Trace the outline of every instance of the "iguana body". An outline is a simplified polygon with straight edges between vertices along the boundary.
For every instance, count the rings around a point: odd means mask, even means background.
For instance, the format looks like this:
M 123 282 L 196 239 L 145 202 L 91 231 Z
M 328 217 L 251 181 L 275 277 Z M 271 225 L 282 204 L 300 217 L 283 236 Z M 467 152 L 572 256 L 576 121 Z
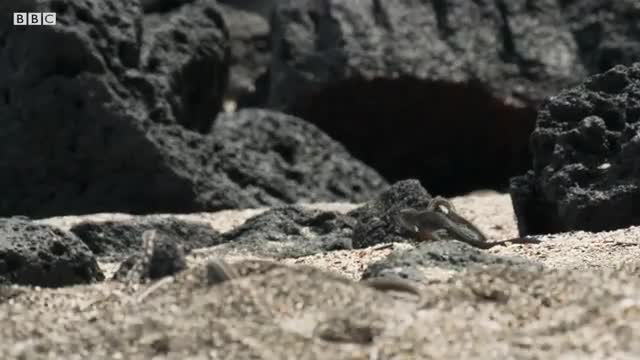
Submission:
M 510 243 L 539 243 L 539 240 L 528 238 L 517 238 L 495 242 L 488 242 L 486 235 L 472 223 L 457 213 L 451 203 L 442 197 L 434 197 L 425 211 L 408 208 L 400 211 L 397 219 L 400 225 L 404 228 L 414 233 L 419 241 L 438 240 L 443 240 L 442 235 L 445 234 L 449 237 L 466 243 L 472 246 L 483 249 L 488 249 L 498 245 L 505 246 Z M 441 210 L 444 206 L 445 211 Z

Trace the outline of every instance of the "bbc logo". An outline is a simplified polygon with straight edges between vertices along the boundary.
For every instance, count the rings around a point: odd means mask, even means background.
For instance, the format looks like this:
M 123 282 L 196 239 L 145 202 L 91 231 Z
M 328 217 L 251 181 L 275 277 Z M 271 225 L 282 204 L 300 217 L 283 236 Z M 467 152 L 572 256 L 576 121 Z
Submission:
M 17 12 L 13 14 L 13 25 L 56 25 L 56 13 L 46 12 L 41 12 L 25 13 Z

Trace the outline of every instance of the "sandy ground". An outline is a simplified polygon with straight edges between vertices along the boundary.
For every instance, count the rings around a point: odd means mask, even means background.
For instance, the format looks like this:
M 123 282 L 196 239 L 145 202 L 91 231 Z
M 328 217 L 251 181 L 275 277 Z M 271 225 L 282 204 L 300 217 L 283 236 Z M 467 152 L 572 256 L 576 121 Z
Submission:
M 225 257 L 248 276 L 213 286 L 207 286 L 204 263 L 217 253 L 215 248 L 199 249 L 189 256 L 189 270 L 154 284 L 128 285 L 109 281 L 98 284 L 57 289 L 0 288 L 0 359 L 415 359 L 419 358 L 486 359 L 640 359 L 640 228 L 634 227 L 617 231 L 597 233 L 576 232 L 542 237 L 543 244 L 497 247 L 486 251 L 494 255 L 524 258 L 544 265 L 544 270 L 504 266 L 477 267 L 460 271 L 426 268 L 425 275 L 434 279 L 423 291 L 422 299 L 399 293 L 377 291 L 355 282 L 370 263 L 384 258 L 394 249 L 413 246 L 399 243 L 390 248 L 346 250 L 280 261 L 288 266 L 264 266 L 241 255 Z M 485 192 L 452 199 L 459 212 L 487 233 L 492 240 L 508 239 L 518 235 L 509 196 Z M 221 231 L 228 231 L 264 209 L 179 216 L 204 222 Z M 67 228 L 82 218 L 66 217 L 40 221 Z M 312 207 L 347 211 L 355 207 L 349 204 L 317 204 Z M 128 217 L 124 214 L 97 214 L 90 217 L 104 220 Z M 118 264 L 100 263 L 108 276 Z

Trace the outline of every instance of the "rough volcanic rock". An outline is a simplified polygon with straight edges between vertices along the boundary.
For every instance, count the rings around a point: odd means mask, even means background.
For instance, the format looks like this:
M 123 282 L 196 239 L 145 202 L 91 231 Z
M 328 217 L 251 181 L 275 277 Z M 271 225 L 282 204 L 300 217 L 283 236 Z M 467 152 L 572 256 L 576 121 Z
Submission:
M 271 36 L 270 25 L 267 19 L 255 13 L 239 9 L 231 5 L 229 6 L 220 5 L 219 7 L 229 32 L 231 48 L 231 66 L 229 82 L 225 95 L 226 99 L 235 101 L 242 107 L 256 107 L 266 103 L 268 89 L 265 85 L 271 58 Z
M 171 11 L 176 9 L 183 5 L 189 3 L 191 3 L 195 0 L 140 0 L 140 3 L 144 12 L 147 13 L 162 13 Z
M 0 284 L 16 284 L 46 287 L 56 287 L 89 283 L 103 280 L 104 276 L 98 266 L 94 256 L 85 244 L 72 234 L 55 227 L 37 224 L 16 218 L 5 218 L 0 220 Z
M 142 42 L 140 62 L 142 74 L 130 70 L 124 82 L 130 86 L 144 104 L 152 121 L 159 123 L 177 123 L 188 129 L 204 133 L 208 132 L 216 114 L 222 109 L 222 100 L 229 76 L 229 61 L 230 51 L 227 31 L 221 14 L 214 1 L 206 0 L 199 0 L 164 13 L 145 14 L 142 23 Z
M 252 205 L 279 205 L 298 202 L 344 201 L 363 202 L 378 194 L 388 184 L 379 174 L 350 155 L 343 146 L 333 140 L 313 125 L 294 117 L 271 111 L 252 109 L 247 109 L 231 114 L 223 114 L 218 117 L 211 132 L 216 150 L 214 168 L 237 186 L 236 192 L 241 191 L 254 199 Z
M 231 7 L 235 9 L 256 14 L 266 19 L 268 19 L 274 6 L 278 0 L 217 0 L 218 5 L 219 3 L 226 7 Z M 140 0 L 145 13 L 162 12 L 168 12 L 176 9 L 185 4 L 194 2 L 196 0 Z M 216 0 L 208 0 L 211 4 Z
M 193 124 L 193 114 L 200 113 L 200 94 L 222 86 L 218 77 L 208 79 L 210 90 L 202 90 L 204 83 L 184 84 L 174 82 L 178 78 L 188 80 L 191 73 L 210 74 L 197 68 L 225 62 L 226 37 L 217 24 L 218 18 L 213 9 L 199 2 L 171 18 L 161 28 L 149 32 L 150 41 L 143 46 L 140 9 L 136 2 L 121 0 L 89 0 L 85 1 L 57 0 L 38 2 L 21 0 L 0 3 L 0 174 L 0 214 L 23 214 L 37 217 L 65 214 L 110 211 L 144 212 L 153 211 L 184 211 L 203 207 L 194 200 L 193 178 L 200 173 L 188 173 L 185 164 L 201 161 L 172 151 L 182 146 L 186 132 L 176 124 Z M 16 11 L 56 11 L 57 26 L 29 27 L 11 26 L 10 13 Z M 161 118 L 148 105 L 170 103 L 181 111 Z M 161 38 L 175 35 L 175 47 L 165 49 Z M 192 26 L 182 29 L 180 25 L 193 15 Z M 167 130 L 159 123 L 174 124 L 175 130 Z M 162 98 L 175 90 L 177 97 Z M 193 32 L 195 25 L 207 30 Z M 171 83 L 169 89 L 161 86 Z
M 270 210 L 247 220 L 244 224 L 222 235 L 229 243 L 224 245 L 231 249 L 247 251 L 254 255 L 268 256 L 277 258 L 306 256 L 326 251 L 352 249 L 351 237 L 355 221 L 351 217 L 334 212 L 305 209 L 297 206 L 287 206 Z
M 414 208 L 426 208 L 433 197 L 423 188 L 418 180 L 411 179 L 398 182 L 394 184 L 375 199 L 367 203 L 363 206 L 352 211 L 348 214 L 357 220 L 353 233 L 353 246 L 356 248 L 362 248 L 372 246 L 380 243 L 397 242 L 404 242 L 410 235 L 395 221 L 399 211 L 407 207 Z
M 429 278 L 424 276 L 426 271 L 431 268 L 438 268 L 443 270 L 460 271 L 473 267 L 491 265 L 505 265 L 515 267 L 537 267 L 542 269 L 542 265 L 533 262 L 529 260 L 512 257 L 498 256 L 487 253 L 462 242 L 455 241 L 440 241 L 421 243 L 414 247 L 407 249 L 396 249 L 383 259 L 370 264 L 364 272 L 361 278 L 366 279 L 379 277 L 388 278 L 399 278 L 409 280 L 427 285 Z
M 219 233 L 206 224 L 189 221 L 185 221 L 171 217 L 143 216 L 129 220 L 115 221 L 85 221 L 72 227 L 70 231 L 80 238 L 101 260 L 121 260 L 142 249 L 142 235 L 145 231 L 154 229 L 172 239 L 184 249 L 187 253 L 194 249 L 212 246 L 219 244 L 223 241 Z
M 640 8 L 636 0 L 620 0 L 616 1 L 602 0 L 560 0 L 559 4 L 563 7 L 564 16 L 574 36 L 578 46 L 581 60 L 589 73 L 594 74 L 603 72 L 616 65 L 624 65 L 628 66 L 635 62 L 640 60 Z
M 521 235 L 560 232 L 575 230 L 602 231 L 640 224 L 640 208 L 636 205 L 640 199 L 640 162 L 640 68 L 640 62 L 631 67 L 617 66 L 606 72 L 589 78 L 581 85 L 564 91 L 548 100 L 540 109 L 536 128 L 531 137 L 531 149 L 533 156 L 533 169 L 525 175 L 514 178 L 511 187 L 511 194 Z
M 144 235 L 149 237 L 145 240 L 144 248 L 137 254 L 132 255 L 122 263 L 113 276 L 114 280 L 126 282 L 143 282 L 173 275 L 187 268 L 185 253 L 180 241 L 173 236 L 162 231 L 150 230 Z
M 0 215 L 21 214 L 36 217 L 116 211 L 138 214 L 187 212 L 290 203 L 302 200 L 334 200 L 361 201 L 383 186 L 385 182 L 378 174 L 351 157 L 343 148 L 317 129 L 293 118 L 256 112 L 238 114 L 237 119 L 222 118 L 217 126 L 218 135 L 202 134 L 196 131 L 208 128 L 217 111 L 209 105 L 221 101 L 228 51 L 226 31 L 214 2 L 196 1 L 166 12 L 143 15 L 136 3 L 122 0 L 89 0 L 82 2 L 59 0 L 34 3 L 22 0 L 0 5 L 1 24 L 11 24 L 10 11 L 57 11 L 59 25 L 35 28 L 0 26 L 0 202 Z M 241 129 L 229 123 L 235 121 L 244 125 Z
M 418 177 L 428 189 L 443 195 L 484 187 L 507 187 L 509 176 L 525 172 L 530 164 L 526 141 L 533 128 L 536 107 L 545 97 L 581 80 L 584 73 L 573 37 L 566 27 L 557 3 L 551 0 L 481 1 L 454 0 L 434 1 L 379 1 L 281 0 L 275 10 L 272 23 L 273 39 L 273 57 L 269 105 L 313 122 L 347 147 L 355 156 L 376 169 L 391 181 Z
M 234 7 L 241 10 L 258 14 L 268 20 L 272 10 L 276 4 L 278 0 L 218 0 L 219 3 Z

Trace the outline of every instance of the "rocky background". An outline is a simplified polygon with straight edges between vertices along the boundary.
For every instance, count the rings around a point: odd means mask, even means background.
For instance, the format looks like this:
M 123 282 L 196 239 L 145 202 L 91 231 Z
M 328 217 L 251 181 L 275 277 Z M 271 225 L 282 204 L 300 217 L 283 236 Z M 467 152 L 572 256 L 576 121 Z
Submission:
M 407 358 L 435 356 L 442 346 L 415 348 L 426 336 L 413 328 L 427 323 L 409 313 L 376 312 L 373 305 L 407 307 L 398 299 L 317 271 L 318 266 L 357 280 L 384 276 L 399 277 L 436 293 L 426 309 L 445 311 L 485 301 L 505 306 L 519 320 L 554 304 L 554 317 L 573 305 L 596 317 L 578 342 L 565 338 L 544 348 L 534 346 L 555 331 L 580 335 L 580 314 L 564 323 L 523 329 L 523 338 L 503 334 L 486 358 L 506 356 L 596 356 L 596 350 L 584 347 L 605 332 L 617 335 L 601 347 L 610 358 L 624 345 L 626 355 L 639 354 L 632 344 L 638 329 L 606 318 L 625 314 L 598 313 L 573 290 L 566 293 L 544 284 L 605 283 L 611 274 L 591 273 L 592 279 L 579 278 L 579 272 L 594 265 L 566 266 L 548 260 L 555 247 L 571 255 L 576 249 L 575 234 L 630 229 L 640 224 L 640 77 L 640 7 L 636 0 L 217 0 L 14 0 L 0 2 L 0 284 L 0 313 L 11 325 L 3 337 L 28 342 L 0 347 L 3 358 L 70 355 L 83 342 L 36 338 L 62 329 L 50 324 L 41 329 L 37 321 L 60 289 L 76 289 L 86 304 L 61 305 L 60 311 L 78 311 L 98 325 L 82 332 L 110 338 L 103 347 L 86 338 L 83 356 L 145 358 L 153 354 L 170 358 L 250 358 L 249 353 L 266 358 Z M 181 302 L 185 288 L 207 297 L 218 288 L 250 293 L 252 301 L 264 297 L 253 290 L 272 288 L 259 282 L 277 282 L 278 270 L 295 290 L 296 276 L 314 278 L 318 287 L 290 295 L 313 308 L 322 302 L 320 294 L 338 285 L 342 306 L 372 317 L 318 312 L 311 321 L 301 313 L 273 316 L 276 308 L 256 302 L 258 315 L 238 324 L 241 313 L 219 304 L 218 328 L 232 339 L 174 339 L 155 316 Z M 483 207 L 473 219 L 493 238 L 561 233 L 566 245 L 548 242 L 530 253 L 490 255 L 457 242 L 410 245 L 409 236 L 393 222 L 398 209 L 424 205 L 435 195 L 452 197 L 487 189 L 495 191 L 496 213 Z M 215 286 L 193 275 L 211 255 L 219 258 L 254 257 L 275 261 L 268 265 L 235 264 L 251 279 Z M 640 240 L 633 232 L 613 235 L 625 255 L 611 260 L 621 274 L 608 289 L 616 300 L 623 294 L 638 294 L 637 266 L 621 265 Z M 337 256 L 343 252 L 371 260 L 356 271 L 349 271 L 357 259 L 336 270 L 315 257 L 306 271 L 283 265 L 314 256 Z M 13 26 L 13 12 L 56 12 L 56 26 Z M 466 334 L 478 344 L 488 339 L 462 326 L 463 316 L 434 336 Z M 146 311 L 144 300 L 169 278 L 175 291 L 169 298 L 154 298 Z M 482 328 L 501 311 L 491 307 L 468 321 Z M 180 317 L 195 321 L 209 302 L 185 307 Z M 153 228 L 161 235 L 152 249 L 144 248 L 142 233 Z M 494 290 L 467 288 L 461 282 L 467 275 Z M 380 246 L 393 248 L 380 263 L 370 259 Z M 479 355 L 457 347 L 444 355 L 465 358 Z M 341 344 L 324 355 L 316 353 L 324 341 Z M 404 350 L 394 336 L 404 333 L 413 350 Z M 494 326 L 511 331 L 514 323 L 503 317 Z M 538 281 L 544 294 L 517 286 Z M 30 322 L 22 334 L 12 312 Z M 604 289 L 593 301 L 613 302 Z M 156 330 L 151 340 L 133 327 Z M 195 334 L 212 325 L 190 325 Z M 283 341 L 268 340 L 268 328 Z M 600 234 L 583 243 L 597 246 Z M 34 286 L 51 288 L 34 296 Z

